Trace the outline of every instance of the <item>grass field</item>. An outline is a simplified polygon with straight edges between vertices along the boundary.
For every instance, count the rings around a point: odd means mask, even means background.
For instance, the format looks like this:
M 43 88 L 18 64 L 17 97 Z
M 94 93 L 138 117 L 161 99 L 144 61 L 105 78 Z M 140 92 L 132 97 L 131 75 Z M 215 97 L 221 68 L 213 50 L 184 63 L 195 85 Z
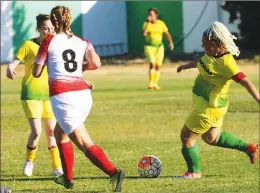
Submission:
M 86 127 L 95 142 L 103 147 L 111 160 L 126 172 L 126 179 L 122 191 L 131 193 L 138 192 L 142 193 L 149 192 L 222 192 L 259 192 L 259 164 L 251 165 L 247 156 L 241 152 L 208 146 L 200 140 L 201 163 L 203 178 L 196 180 L 180 180 L 173 177 L 185 171 L 185 165 L 181 153 L 181 146 L 179 135 L 183 123 L 191 108 L 191 90 L 197 71 L 193 70 L 187 71 L 179 75 L 176 74 L 176 65 L 165 65 L 162 71 L 160 85 L 162 89 L 158 91 L 147 90 L 147 65 L 134 66 L 106 66 L 96 71 L 86 73 L 86 78 L 95 84 L 96 89 L 93 93 L 94 104 L 90 115 L 86 123 Z M 29 125 L 24 117 L 22 108 L 20 104 L 20 84 L 23 67 L 18 68 L 18 76 L 14 81 L 8 80 L 4 77 L 6 67 L 2 67 L 1 90 L 1 169 L 2 174 L 1 184 L 9 186 L 15 192 L 101 192 L 109 192 L 110 188 L 108 178 L 90 163 L 79 150 L 75 150 L 75 190 L 67 190 L 53 182 L 50 175 L 51 169 L 49 155 L 46 144 L 46 136 L 42 134 L 36 158 L 36 166 L 33 177 L 27 178 L 21 175 L 25 156 L 25 148 L 29 131 Z M 229 111 L 225 118 L 223 129 L 233 133 L 247 141 L 259 142 L 259 107 L 250 95 L 240 85 L 233 83 L 230 90 L 231 101 Z M 163 169 L 160 177 L 156 179 L 142 179 L 138 177 L 137 164 L 140 158 L 148 153 L 159 157 L 163 165 Z M 255 63 L 248 61 L 240 61 L 242 69 L 259 89 L 259 66 Z

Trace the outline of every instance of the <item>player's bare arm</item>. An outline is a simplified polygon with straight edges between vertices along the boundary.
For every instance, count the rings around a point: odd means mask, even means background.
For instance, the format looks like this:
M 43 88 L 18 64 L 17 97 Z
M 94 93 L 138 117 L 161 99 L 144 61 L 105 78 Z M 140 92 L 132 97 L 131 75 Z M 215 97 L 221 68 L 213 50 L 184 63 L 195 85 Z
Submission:
M 169 47 L 171 51 L 174 49 L 174 46 L 172 38 L 170 33 L 168 31 L 163 33 L 165 34 L 165 35 L 169 43 Z
M 34 78 L 39 78 L 41 75 L 45 66 L 44 64 L 37 64 L 35 62 L 32 70 L 32 74 Z
M 151 21 L 151 16 L 148 16 L 146 22 L 147 22 L 145 28 L 143 30 L 143 36 L 146 36 L 147 34 L 148 26 Z
M 15 70 L 15 68 L 20 64 L 20 60 L 17 58 L 16 58 L 8 65 L 6 73 L 7 78 L 8 78 L 13 80 L 15 77 L 15 73 L 16 75 Z
M 259 93 L 256 88 L 250 80 L 246 77 L 244 78 L 238 82 L 241 85 L 249 92 L 258 103 L 259 105 L 260 103 L 260 97 Z
M 90 49 L 87 54 L 85 58 L 87 60 L 87 64 L 83 65 L 83 71 L 88 70 L 95 70 L 101 67 L 101 61 L 99 56 L 96 52 L 95 49 Z
M 192 68 L 197 68 L 197 61 L 193 61 L 187 64 L 182 65 L 177 68 L 177 73 L 179 73 L 183 70 L 189 69 Z

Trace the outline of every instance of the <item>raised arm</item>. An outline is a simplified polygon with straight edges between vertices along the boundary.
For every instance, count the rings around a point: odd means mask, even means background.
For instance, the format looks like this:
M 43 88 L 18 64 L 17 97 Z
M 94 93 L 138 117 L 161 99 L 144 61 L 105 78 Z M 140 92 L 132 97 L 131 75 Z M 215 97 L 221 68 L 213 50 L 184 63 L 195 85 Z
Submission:
M 193 61 L 187 64 L 182 65 L 177 68 L 177 73 L 182 72 L 180 71 L 192 68 L 197 68 L 197 61 Z
M 20 60 L 16 57 L 11 63 L 10 62 L 7 68 L 6 73 L 7 78 L 12 79 L 12 81 L 15 77 L 16 72 L 15 74 L 15 68 L 20 64 Z
M 256 88 L 250 80 L 246 77 L 244 77 L 244 78 L 238 81 L 237 80 L 236 78 L 235 81 L 236 81 L 245 88 L 258 103 L 259 105 L 260 103 L 260 97 L 259 93 Z

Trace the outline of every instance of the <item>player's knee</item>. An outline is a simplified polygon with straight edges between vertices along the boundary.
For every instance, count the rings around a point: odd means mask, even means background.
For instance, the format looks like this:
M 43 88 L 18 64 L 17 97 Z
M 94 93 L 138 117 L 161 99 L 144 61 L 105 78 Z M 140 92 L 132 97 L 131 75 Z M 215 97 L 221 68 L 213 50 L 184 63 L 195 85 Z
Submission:
M 39 139 L 41 134 L 41 130 L 36 130 L 38 131 L 33 131 L 31 132 L 31 136 L 33 139 L 34 140 Z
M 54 131 L 51 129 L 46 129 L 46 131 L 45 132 L 47 137 L 54 137 Z
M 214 145 L 212 146 L 216 145 L 217 137 L 212 135 L 203 135 L 201 136 L 204 142 L 210 145 Z
M 160 66 L 156 65 L 155 69 L 158 71 L 159 69 L 160 71 Z

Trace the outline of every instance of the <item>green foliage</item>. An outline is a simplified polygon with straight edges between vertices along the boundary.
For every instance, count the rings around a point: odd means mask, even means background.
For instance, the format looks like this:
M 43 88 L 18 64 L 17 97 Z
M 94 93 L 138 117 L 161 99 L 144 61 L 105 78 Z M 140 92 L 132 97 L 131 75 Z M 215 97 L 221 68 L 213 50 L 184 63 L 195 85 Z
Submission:
M 224 6 L 222 6 L 222 8 L 230 13 L 229 23 L 233 23 L 236 19 L 240 18 L 241 22 L 238 26 L 240 33 L 242 37 L 238 42 L 238 44 L 241 48 L 245 49 L 250 50 L 260 51 L 260 27 L 259 29 L 260 23 L 260 2 L 258 1 L 226 1 Z

